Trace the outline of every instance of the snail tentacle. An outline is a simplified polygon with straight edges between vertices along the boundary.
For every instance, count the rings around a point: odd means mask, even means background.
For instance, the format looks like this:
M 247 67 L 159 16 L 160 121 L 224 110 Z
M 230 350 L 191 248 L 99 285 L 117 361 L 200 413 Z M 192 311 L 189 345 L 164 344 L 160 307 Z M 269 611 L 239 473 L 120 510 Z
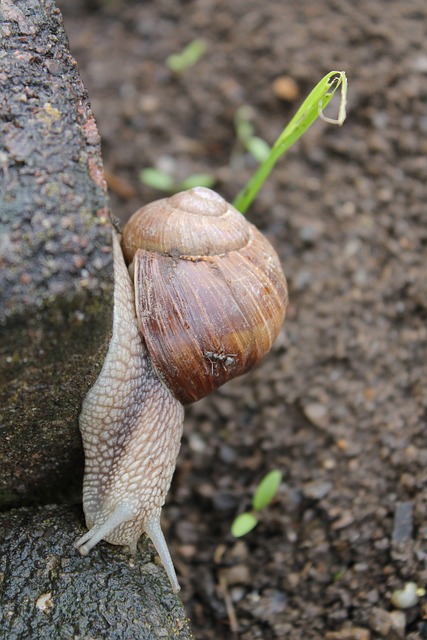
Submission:
M 173 590 L 176 593 L 180 591 L 180 588 L 171 556 L 161 528 L 159 520 L 153 520 L 145 523 L 144 527 L 144 531 L 151 540 L 154 545 L 169 579 Z
M 74 543 L 74 545 L 79 551 L 85 557 L 93 547 L 104 538 L 109 536 L 117 527 L 131 518 L 133 514 L 132 508 L 128 505 L 123 503 L 118 505 L 113 512 L 103 524 L 96 524 L 85 534 Z

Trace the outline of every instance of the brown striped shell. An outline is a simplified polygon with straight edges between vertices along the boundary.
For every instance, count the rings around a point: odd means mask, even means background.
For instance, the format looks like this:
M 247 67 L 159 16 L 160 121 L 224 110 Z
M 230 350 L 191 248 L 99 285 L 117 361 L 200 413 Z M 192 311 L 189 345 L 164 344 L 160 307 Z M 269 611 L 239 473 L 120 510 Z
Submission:
M 229 380 L 248 371 L 269 351 L 284 321 L 287 302 L 286 281 L 276 252 L 260 232 L 218 194 L 206 188 L 198 187 L 146 205 L 132 216 L 123 231 L 122 246 L 125 259 L 134 278 L 136 311 L 140 331 L 144 338 L 156 371 L 183 404 L 189 404 L 205 396 Z

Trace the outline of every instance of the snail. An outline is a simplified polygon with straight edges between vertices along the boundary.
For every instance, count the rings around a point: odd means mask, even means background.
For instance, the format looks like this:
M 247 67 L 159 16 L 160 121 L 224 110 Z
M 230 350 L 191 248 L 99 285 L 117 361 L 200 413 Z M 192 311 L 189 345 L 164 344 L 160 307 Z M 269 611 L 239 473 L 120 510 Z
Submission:
M 248 371 L 268 352 L 279 332 L 285 316 L 287 297 L 286 281 L 277 254 L 265 237 L 222 197 L 209 189 L 197 187 L 148 204 L 133 215 L 123 230 L 122 240 L 113 229 L 114 285 L 113 332 L 108 352 L 99 377 L 85 398 L 79 419 L 85 453 L 83 504 L 88 532 L 74 543 L 83 556 L 101 540 L 128 547 L 135 554 L 138 540 L 144 532 L 153 543 L 175 592 L 180 589 L 170 554 L 160 526 L 161 509 L 171 482 L 180 445 L 184 415 L 183 407 L 205 396 L 229 380 Z

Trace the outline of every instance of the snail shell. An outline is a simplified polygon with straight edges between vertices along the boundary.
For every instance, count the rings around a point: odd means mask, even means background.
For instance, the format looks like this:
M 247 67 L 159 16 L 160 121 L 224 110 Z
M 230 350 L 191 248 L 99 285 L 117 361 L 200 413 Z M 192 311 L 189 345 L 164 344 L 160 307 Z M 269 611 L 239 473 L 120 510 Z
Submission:
M 248 371 L 269 351 L 284 321 L 287 302 L 286 282 L 277 254 L 266 238 L 235 209 L 216 193 L 206 188 L 198 187 L 146 205 L 132 216 L 123 231 L 122 250 L 134 281 L 136 313 L 139 329 L 145 341 L 153 364 L 159 376 L 183 404 L 189 404 L 207 395 L 227 381 Z

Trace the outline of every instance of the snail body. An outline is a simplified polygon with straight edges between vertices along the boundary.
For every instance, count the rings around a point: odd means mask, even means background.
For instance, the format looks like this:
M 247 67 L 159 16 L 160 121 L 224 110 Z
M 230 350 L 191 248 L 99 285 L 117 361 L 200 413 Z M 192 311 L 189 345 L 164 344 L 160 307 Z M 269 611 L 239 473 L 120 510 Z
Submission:
M 196 188 L 147 205 L 135 213 L 124 228 L 121 247 L 117 234 L 113 232 L 115 281 L 113 335 L 102 371 L 83 403 L 80 424 L 85 451 L 84 508 L 89 531 L 75 544 L 84 555 L 100 540 L 127 545 L 134 551 L 141 533 L 145 532 L 153 542 L 176 592 L 179 588 L 172 561 L 160 528 L 160 514 L 173 473 L 181 439 L 184 405 L 198 400 L 229 380 L 249 370 L 269 351 L 284 321 L 287 299 L 286 281 L 276 253 L 261 233 L 219 195 L 206 188 Z

